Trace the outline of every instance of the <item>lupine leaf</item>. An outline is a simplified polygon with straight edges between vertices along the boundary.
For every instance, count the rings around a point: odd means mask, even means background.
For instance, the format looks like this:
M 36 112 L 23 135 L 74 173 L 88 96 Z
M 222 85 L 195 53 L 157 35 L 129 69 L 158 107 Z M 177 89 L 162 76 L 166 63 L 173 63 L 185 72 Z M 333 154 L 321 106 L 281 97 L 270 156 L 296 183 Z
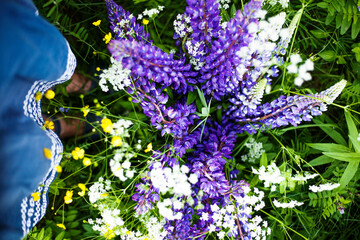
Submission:
M 319 150 L 327 152 L 350 152 L 350 149 L 347 147 L 339 144 L 329 143 L 310 143 L 306 144 L 313 148 Z
M 312 160 L 308 163 L 304 165 L 305 167 L 316 166 L 322 165 L 330 163 L 334 161 L 334 159 L 329 157 L 325 155 L 321 155 L 323 156 L 320 156 Z
M 352 162 L 359 162 L 360 160 L 360 153 L 350 153 L 332 152 L 323 152 L 323 154 L 330 157 L 341 161 Z
M 341 134 L 334 129 L 333 129 L 329 127 L 324 127 L 320 125 L 318 126 L 328 135 L 337 143 L 342 145 L 347 146 L 347 144 L 345 140 L 341 135 Z M 322 122 L 316 119 L 313 119 L 314 122 L 318 124 L 323 124 Z
M 359 165 L 360 162 L 358 161 L 352 161 L 354 162 L 350 162 L 344 172 L 339 182 L 340 183 L 340 187 L 341 189 L 345 188 L 354 176 L 358 169 Z

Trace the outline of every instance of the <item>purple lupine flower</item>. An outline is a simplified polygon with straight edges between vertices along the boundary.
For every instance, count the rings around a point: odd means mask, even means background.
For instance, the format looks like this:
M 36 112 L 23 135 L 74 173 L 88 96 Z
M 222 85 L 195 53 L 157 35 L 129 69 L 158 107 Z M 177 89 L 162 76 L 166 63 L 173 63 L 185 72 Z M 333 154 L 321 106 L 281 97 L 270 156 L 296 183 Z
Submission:
M 210 225 L 214 222 L 210 205 L 215 204 L 223 207 L 231 202 L 232 197 L 244 197 L 245 181 L 240 180 L 236 170 L 231 170 L 229 180 L 225 174 L 225 165 L 231 157 L 238 132 L 256 133 L 261 129 L 278 127 L 290 124 L 295 126 L 302 121 L 307 121 L 326 110 L 326 105 L 334 100 L 345 86 L 346 81 L 342 81 L 334 86 L 318 94 L 306 96 L 282 96 L 269 103 L 261 104 L 265 87 L 271 83 L 271 78 L 278 76 L 278 68 L 271 60 L 276 59 L 277 63 L 284 63 L 282 58 L 289 39 L 282 39 L 276 44 L 274 39 L 261 29 L 261 24 L 265 24 L 260 0 L 252 0 L 227 23 L 222 22 L 217 0 L 187 0 L 188 6 L 184 14 L 178 16 L 174 37 L 179 43 L 184 42 L 184 52 L 180 60 L 174 60 L 172 54 L 167 54 L 147 41 L 148 35 L 144 33 L 143 28 L 136 24 L 134 17 L 110 0 L 107 0 L 111 26 L 117 38 L 109 43 L 109 49 L 114 58 L 131 71 L 132 86 L 127 90 L 140 105 L 153 126 L 160 131 L 161 135 L 170 134 L 175 138 L 173 144 L 164 146 L 162 151 L 155 151 L 152 157 L 155 162 L 160 163 L 162 168 L 178 166 L 184 160 L 191 173 L 197 174 L 198 182 L 191 184 L 193 205 L 186 203 L 183 209 L 171 209 L 176 213 L 181 213 L 181 219 L 171 220 L 167 219 L 164 228 L 168 233 L 167 239 L 204 239 Z M 216 109 L 223 109 L 221 125 L 214 121 L 209 114 L 204 120 L 197 117 L 195 104 L 187 104 L 187 95 L 194 90 L 194 84 L 205 92 L 203 104 L 210 104 L 210 97 L 222 102 L 227 101 L 230 106 L 218 105 Z M 142 214 L 153 208 L 153 204 L 159 201 L 161 192 L 152 185 L 151 179 L 147 176 L 136 185 L 136 193 L 131 197 L 137 204 L 135 208 L 138 213 Z M 244 212 L 237 215 L 241 221 L 231 235 L 237 238 L 241 235 L 245 239 L 251 239 L 246 221 L 252 217 Z M 209 221 L 192 219 L 193 214 L 209 214 Z M 245 206 L 235 203 L 236 208 L 244 210 Z M 186 196 L 173 196 L 169 198 L 184 199 Z M 174 99 L 169 98 L 168 90 L 173 93 Z M 203 120 L 203 126 L 193 129 Z M 190 65 L 185 61 L 188 54 Z M 154 164 L 149 164 L 151 171 Z M 203 208 L 196 209 L 199 204 Z
M 263 125 L 270 128 L 274 128 L 288 125 L 289 123 L 296 127 L 301 121 L 310 121 L 315 116 L 321 115 L 322 112 L 327 110 L 327 105 L 333 102 L 338 96 L 346 85 L 346 81 L 342 80 L 328 89 L 319 93 L 313 95 L 301 96 L 296 95 L 294 96 L 281 96 L 270 103 L 266 103 L 258 107 L 258 111 L 254 115 L 250 116 L 238 117 L 238 114 L 233 114 L 234 118 L 237 122 L 248 123 L 241 127 L 241 131 L 246 131 L 250 133 L 256 132 Z
M 110 52 L 115 59 L 122 62 L 124 68 L 130 69 L 135 80 L 139 78 L 156 83 L 160 84 L 163 89 L 169 87 L 173 88 L 175 92 L 185 94 L 188 90 L 188 83 L 197 83 L 193 78 L 198 74 L 191 70 L 191 66 L 189 64 L 185 64 L 185 59 L 174 60 L 172 54 L 167 54 L 155 46 L 134 41 L 124 40 L 111 40 L 108 46 Z
M 119 40 L 122 39 L 136 40 L 142 42 L 148 42 L 149 34 L 145 33 L 142 25 L 136 24 L 136 19 L 133 15 L 126 11 L 120 6 L 116 4 L 113 0 L 105 0 L 108 11 L 109 20 L 111 29 L 115 35 L 115 39 Z

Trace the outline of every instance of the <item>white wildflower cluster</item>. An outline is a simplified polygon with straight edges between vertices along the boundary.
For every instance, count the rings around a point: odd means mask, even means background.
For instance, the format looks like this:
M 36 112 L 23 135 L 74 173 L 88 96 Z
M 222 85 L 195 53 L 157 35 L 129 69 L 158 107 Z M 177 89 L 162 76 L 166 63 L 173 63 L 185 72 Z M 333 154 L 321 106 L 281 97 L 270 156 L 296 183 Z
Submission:
M 302 182 L 306 182 L 306 181 L 314 178 L 318 176 L 320 176 L 316 173 L 313 174 L 309 172 L 304 172 L 303 174 L 301 173 L 297 173 L 294 177 L 293 175 L 292 180 Z
M 125 147 L 121 147 L 120 149 L 115 151 L 115 156 L 111 159 L 109 164 L 111 169 L 112 173 L 122 181 L 133 178 L 136 171 L 137 170 L 131 169 L 130 170 L 131 164 L 132 163 L 128 160 L 131 158 L 135 155 L 133 152 L 127 152 Z
M 144 17 L 147 17 L 151 19 L 158 15 L 160 12 L 164 10 L 164 6 L 157 6 L 159 7 L 148 10 L 146 8 L 141 15 L 140 13 L 137 18 L 139 20 L 140 20 Z
M 93 231 L 99 231 L 102 236 L 106 239 L 112 239 L 118 236 L 124 240 L 144 240 L 153 239 L 157 239 L 162 240 L 165 233 L 160 230 L 163 228 L 163 222 L 159 223 L 156 218 L 152 218 L 149 222 L 145 223 L 145 225 L 149 233 L 148 235 L 145 235 L 139 231 L 134 232 L 130 230 L 124 225 L 125 223 L 121 216 L 121 211 L 115 207 L 112 201 L 98 204 L 98 208 L 101 218 L 92 219 L 88 219 L 88 223 L 92 226 Z
M 298 67 L 299 63 L 304 62 L 299 54 L 293 54 L 290 56 L 290 60 L 291 64 L 287 67 L 288 73 L 296 74 L 297 75 L 294 81 L 295 86 L 300 86 L 302 85 L 304 81 L 308 81 L 312 79 L 312 78 L 311 74 L 307 71 L 311 71 L 314 70 L 314 63 L 309 59 L 306 60 L 303 64 Z
M 266 167 L 262 166 L 257 170 L 253 168 L 252 167 L 252 172 L 255 174 L 259 175 L 259 179 L 263 181 L 264 181 L 264 186 L 267 187 L 271 186 L 274 184 L 279 184 L 284 181 L 286 180 L 279 168 L 278 168 L 274 162 Z
M 98 179 L 98 182 L 96 182 L 90 187 L 88 192 L 89 200 L 92 203 L 94 203 L 101 199 L 105 198 L 106 197 L 106 193 L 110 191 L 111 187 L 111 181 L 109 180 L 104 180 L 103 176 Z
M 128 128 L 133 124 L 132 121 L 121 119 L 120 119 L 115 123 L 113 123 L 111 132 L 109 133 L 113 136 L 126 137 L 130 137 Z
M 166 222 L 165 219 L 161 218 L 161 220 L 158 220 L 158 218 L 150 215 L 149 213 L 146 214 L 140 215 L 139 221 L 140 220 L 143 224 L 147 230 L 148 234 L 147 235 L 148 239 L 160 240 L 164 239 L 167 234 L 167 231 L 163 229 Z
M 218 239 L 222 239 L 227 235 L 229 234 L 233 235 L 233 233 L 237 233 L 237 225 L 236 223 L 237 215 L 235 211 L 235 208 L 233 204 L 228 204 L 227 206 L 221 207 L 220 207 L 216 204 L 215 204 L 210 205 L 210 206 L 212 213 L 211 218 L 214 222 L 210 224 L 208 229 L 209 233 L 214 232 L 215 232 L 217 227 L 220 227 L 221 229 L 217 234 Z M 201 218 L 204 221 L 208 221 L 211 219 L 210 218 L 207 212 L 203 212 Z
M 304 204 L 303 202 L 299 202 L 295 200 L 291 200 L 290 202 L 281 203 L 276 200 L 278 199 L 274 199 L 273 202 L 274 206 L 278 208 L 294 208 L 296 206 L 300 206 Z
M 256 142 L 254 138 L 251 137 L 247 143 L 244 145 L 249 149 L 249 153 L 241 157 L 241 160 L 245 162 L 246 161 L 255 163 L 256 159 L 259 159 L 265 151 L 261 142 Z
M 129 32 L 128 29 L 130 26 L 130 22 L 132 18 L 133 20 L 133 14 L 130 14 L 128 18 L 121 18 L 120 22 L 116 25 L 113 31 L 119 36 L 122 38 L 124 38 L 126 37 L 126 33 L 130 35 L 134 35 L 135 33 L 133 29 L 131 28 Z M 126 29 L 126 31 L 123 30 Z
M 229 0 L 217 0 L 217 1 L 219 4 L 219 8 L 222 8 L 226 10 L 227 9 L 231 6 L 228 5 L 232 2 Z
M 184 215 L 180 212 L 175 211 L 183 208 L 184 206 L 184 202 L 177 198 L 173 197 L 174 198 L 167 198 L 162 201 L 157 202 L 157 207 L 159 211 L 159 214 L 165 218 L 166 219 L 171 221 L 176 220 L 180 220 L 183 216 Z
M 259 30 L 260 30 L 259 35 L 258 33 L 260 39 L 266 39 L 270 40 L 274 42 L 280 39 L 285 39 L 283 38 L 288 37 L 288 29 L 286 28 L 282 28 L 282 27 L 285 22 L 286 17 L 286 13 L 284 12 L 279 13 L 279 14 L 269 18 L 268 20 L 261 20 L 259 23 Z M 254 29 L 256 24 L 252 26 L 248 25 L 248 31 L 250 27 L 255 30 L 253 31 L 258 30 L 258 29 Z M 272 46 L 276 45 L 273 42 Z M 274 50 L 275 48 L 276 47 L 271 48 Z
M 263 80 L 263 76 L 268 74 L 271 75 L 277 70 L 272 66 L 281 64 L 280 58 L 272 56 L 275 51 L 280 53 L 277 55 L 284 54 L 279 50 L 283 48 L 276 42 L 282 42 L 281 46 L 287 44 L 291 38 L 292 32 L 287 28 L 282 27 L 286 18 L 286 13 L 283 12 L 267 19 L 265 19 L 266 11 L 261 10 L 255 14 L 261 19 L 259 24 L 254 23 L 250 23 L 247 27 L 248 32 L 255 36 L 251 40 L 248 46 L 240 48 L 236 53 L 241 61 L 236 68 L 236 75 L 240 85 L 244 75 L 251 76 L 253 82 L 257 82 L 259 78 Z M 244 88 L 242 93 L 236 98 L 240 100 L 238 104 L 241 104 L 249 108 L 257 106 L 266 88 L 270 91 L 267 82 L 259 83 L 255 85 L 255 90 Z M 237 85 L 236 82 L 229 82 L 229 87 L 235 89 Z M 246 107 L 242 110 L 246 113 L 248 110 Z M 258 56 L 254 59 L 254 55 Z M 254 99 L 254 92 L 256 96 Z
M 313 185 L 309 187 L 310 190 L 314 192 L 316 192 L 329 191 L 339 187 L 341 185 L 338 183 L 328 183 L 324 184 L 320 184 L 319 186 Z
M 122 66 L 121 62 L 116 61 L 112 56 L 111 58 L 111 62 L 112 66 L 110 68 L 103 70 L 101 74 L 99 75 L 100 81 L 99 79 L 99 84 L 103 92 L 109 92 L 109 88 L 107 84 L 109 82 L 116 91 L 118 91 L 122 90 L 131 85 L 130 75 L 131 71 L 128 69 L 124 69 Z
M 278 2 L 283 8 L 287 8 L 289 3 L 289 0 L 265 0 L 264 3 L 267 3 L 271 5 L 272 6 L 276 5 Z
M 199 58 L 200 56 L 204 56 L 205 54 L 206 53 L 202 50 L 203 51 L 199 51 L 200 46 L 204 44 L 204 42 L 197 42 L 194 44 L 192 44 L 191 40 L 187 40 L 189 41 L 186 41 L 185 45 L 189 55 L 190 55 L 190 62 L 194 67 L 195 70 L 199 70 L 205 65 L 205 61 L 200 61 Z
M 179 35 L 180 38 L 184 38 L 187 33 L 192 33 L 193 31 L 193 30 L 190 25 L 190 22 L 191 18 L 184 13 L 185 14 L 178 14 L 176 19 L 173 24 L 174 26 L 175 33 Z
M 240 215 L 245 217 L 238 219 L 243 222 L 248 221 L 247 226 L 249 230 L 252 239 L 266 239 L 266 235 L 267 236 L 271 234 L 271 230 L 268 226 L 268 223 L 259 216 L 255 214 L 250 220 L 245 216 L 249 216 L 253 211 L 258 211 L 266 206 L 263 200 L 265 193 L 256 188 L 255 187 L 251 195 L 250 194 L 251 190 L 250 187 L 244 187 L 244 191 L 245 197 L 235 197 L 235 199 L 239 205 L 237 210 Z
M 121 215 L 121 211 L 119 208 L 118 210 L 119 202 L 109 195 L 110 185 L 110 180 L 103 181 L 105 180 L 101 177 L 98 182 L 94 183 L 89 189 L 89 200 L 98 210 L 101 217 L 95 219 L 88 219 L 88 222 L 94 231 L 99 231 L 101 235 L 107 239 L 111 239 L 120 236 L 120 239 L 129 240 L 144 240 L 155 239 L 160 240 L 164 239 L 167 233 L 163 228 L 165 224 L 165 220 L 161 217 L 160 222 L 157 217 L 151 216 L 149 213 L 145 215 L 135 215 L 135 217 L 139 217 L 140 222 L 142 223 L 146 230 L 146 234 L 139 231 L 133 232 L 124 225 L 125 223 Z
M 153 168 L 149 174 L 151 181 L 154 187 L 159 189 L 160 193 L 164 194 L 168 192 L 176 195 L 183 196 L 190 196 L 192 191 L 191 190 L 191 184 L 195 184 L 198 180 L 196 174 L 191 174 L 188 178 L 189 168 L 184 165 L 182 166 L 176 165 L 172 168 L 168 167 L 163 168 L 159 162 L 153 163 Z
M 116 136 L 121 137 L 122 143 L 114 152 L 114 156 L 109 163 L 112 173 L 122 181 L 133 178 L 134 174 L 137 171 L 130 169 L 131 165 L 130 159 L 136 156 L 136 152 L 132 148 L 124 139 L 130 137 L 129 129 L 132 124 L 132 122 L 128 120 L 121 119 L 112 125 L 113 127 L 110 133 L 112 136 Z M 139 141 L 135 146 L 136 149 L 141 149 L 141 141 Z
M 94 221 L 95 220 L 89 219 L 88 221 L 92 226 L 93 231 L 98 231 L 105 237 L 110 238 L 111 236 L 120 235 L 120 231 L 123 227 L 124 223 L 125 223 L 119 215 L 120 215 L 120 210 L 118 209 L 110 209 L 105 205 L 99 205 L 99 208 L 100 214 L 102 218 L 98 218 Z
M 262 166 L 257 170 L 253 168 L 252 167 L 252 172 L 255 174 L 259 175 L 259 179 L 263 181 L 264 181 L 264 186 L 266 187 L 270 187 L 271 191 L 276 191 L 276 184 L 281 184 L 287 181 L 289 184 L 295 186 L 293 181 L 296 181 L 302 184 L 307 181 L 307 180 L 312 179 L 318 176 L 318 174 L 313 174 L 309 172 L 298 172 L 293 176 L 292 177 L 291 172 L 281 172 L 279 168 L 277 167 L 275 163 L 272 163 L 266 167 Z

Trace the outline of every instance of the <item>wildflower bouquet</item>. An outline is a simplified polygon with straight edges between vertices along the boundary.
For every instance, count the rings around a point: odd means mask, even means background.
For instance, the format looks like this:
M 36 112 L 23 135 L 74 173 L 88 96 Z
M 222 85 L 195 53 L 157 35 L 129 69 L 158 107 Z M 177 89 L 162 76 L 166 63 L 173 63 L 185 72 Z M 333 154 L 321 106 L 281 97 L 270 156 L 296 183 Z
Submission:
M 100 85 L 103 91 L 124 91 L 129 94 L 133 102 L 139 104 L 152 125 L 163 138 L 154 143 L 149 143 L 144 152 L 148 155 L 139 154 L 143 144 L 129 133 L 133 122 L 121 119 L 113 123 L 110 117 L 102 120 L 101 126 L 107 137 L 111 139 L 111 149 L 113 153 L 109 165 L 114 181 L 100 177 L 88 190 L 89 203 L 99 211 L 101 218 L 87 220 L 93 229 L 108 239 L 118 236 L 124 239 L 204 239 L 209 236 L 218 239 L 228 238 L 237 239 L 261 239 L 270 234 L 268 223 L 255 213 L 265 206 L 263 199 L 264 193 L 256 188 L 252 189 L 239 173 L 233 154 L 238 135 L 243 133 L 252 134 L 288 125 L 296 126 L 303 121 L 309 121 L 315 116 L 321 115 L 340 93 L 347 83 L 343 80 L 321 93 L 302 95 L 282 95 L 270 102 L 263 103 L 264 93 L 271 93 L 271 82 L 278 77 L 280 70 L 296 75 L 295 85 L 312 79 L 308 71 L 314 70 L 312 60 L 303 61 L 298 54 L 292 55 L 290 64 L 284 57 L 302 12 L 297 13 L 288 27 L 283 27 L 287 15 L 283 12 L 270 18 L 263 9 L 261 0 L 252 0 L 230 16 L 225 11 L 229 6 L 227 1 L 206 0 L 188 0 L 185 12 L 178 15 L 174 23 L 174 36 L 178 49 L 163 50 L 153 44 L 141 23 L 131 14 L 111 0 L 106 1 L 112 33 L 105 40 L 111 55 L 112 66 L 100 74 Z M 269 187 L 285 180 L 276 176 L 277 166 L 271 165 L 266 169 L 253 170 Z M 301 206 L 299 202 L 293 200 L 288 203 L 275 202 L 276 207 Z M 309 175 L 304 175 L 299 181 L 310 179 Z M 149 20 L 143 19 L 142 24 L 147 25 Z M 137 161 L 140 157 L 147 161 Z

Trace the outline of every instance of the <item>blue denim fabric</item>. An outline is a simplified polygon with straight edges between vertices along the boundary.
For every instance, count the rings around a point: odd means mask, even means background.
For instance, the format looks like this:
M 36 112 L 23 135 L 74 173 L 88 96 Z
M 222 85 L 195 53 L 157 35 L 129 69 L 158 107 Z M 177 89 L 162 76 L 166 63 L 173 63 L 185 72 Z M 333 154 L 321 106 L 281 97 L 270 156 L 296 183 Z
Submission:
M 23 105 L 27 92 L 35 81 L 41 80 L 50 81 L 58 79 L 66 69 L 67 55 L 67 48 L 66 41 L 56 28 L 51 25 L 41 17 L 35 14 L 36 9 L 32 2 L 27 0 L 0 0 L 0 239 L 10 240 L 15 239 L 21 239 L 22 235 L 20 206 L 22 199 L 30 195 L 36 188 L 50 167 L 50 161 L 44 157 L 43 148 L 51 148 L 52 143 L 43 130 L 31 119 L 24 115 Z

